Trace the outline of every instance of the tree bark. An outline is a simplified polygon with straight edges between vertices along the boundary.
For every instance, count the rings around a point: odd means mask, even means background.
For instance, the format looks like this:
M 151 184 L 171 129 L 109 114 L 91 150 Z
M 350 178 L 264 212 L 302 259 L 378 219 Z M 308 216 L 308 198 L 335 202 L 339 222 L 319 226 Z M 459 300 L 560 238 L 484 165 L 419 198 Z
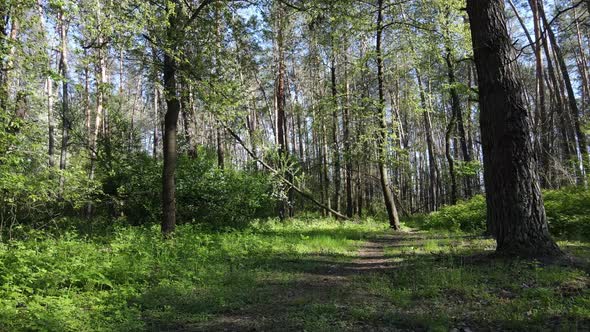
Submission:
M 439 176 L 440 172 L 436 160 L 436 156 L 430 116 L 429 109 L 426 99 L 425 93 L 419 71 L 415 69 L 419 87 L 421 104 L 423 111 L 422 110 L 423 116 L 424 126 L 427 144 L 427 150 L 429 162 L 429 171 L 430 185 L 428 189 L 430 197 L 429 201 L 430 205 L 430 211 L 435 211 L 438 207 L 439 197 L 438 199 Z
M 350 218 L 353 216 L 354 210 L 352 180 L 353 165 L 352 163 L 350 135 L 351 118 L 350 109 L 351 108 L 350 101 L 350 84 L 348 74 L 346 51 L 344 64 L 345 72 L 345 105 L 343 115 L 343 142 L 344 148 L 345 170 L 345 181 L 346 203 L 346 216 Z
M 538 3 L 539 16 L 540 15 L 556 55 L 556 59 L 562 74 L 568 97 L 569 107 L 571 114 L 578 145 L 578 148 L 582 158 L 582 168 L 585 174 L 588 174 L 590 170 L 590 162 L 587 143 L 586 136 L 582 129 L 579 117 L 579 109 L 577 103 L 575 94 L 570 77 L 567 66 L 560 47 L 557 42 L 556 37 L 551 26 L 548 21 L 541 0 Z M 585 182 L 582 175 L 582 177 L 578 179 L 579 183 Z
M 340 160 L 340 149 L 338 137 L 339 127 L 338 119 L 339 107 L 337 91 L 336 64 L 335 55 L 332 54 L 332 62 L 330 70 L 331 74 L 331 83 L 333 104 L 332 121 L 333 160 L 334 193 L 332 206 L 338 211 L 340 210 L 340 196 L 341 180 L 340 173 L 341 169 Z M 336 50 L 332 49 L 333 54 Z
M 286 104 L 285 91 L 285 70 L 284 47 L 284 10 L 283 5 L 279 2 L 277 12 L 277 45 L 278 69 L 275 89 L 276 109 L 276 122 L 277 133 L 276 138 L 278 147 L 279 163 L 281 164 L 286 163 L 288 154 L 286 136 L 286 127 L 285 108 Z M 283 199 L 278 204 L 278 212 L 280 220 L 284 220 L 286 216 L 287 206 L 287 201 Z
M 167 35 L 168 41 L 174 49 L 164 49 L 163 75 L 164 87 L 164 96 L 167 108 L 164 120 L 163 147 L 163 160 L 162 205 L 163 217 L 161 225 L 161 230 L 164 235 L 168 235 L 174 231 L 176 226 L 176 213 L 175 176 L 177 161 L 177 126 L 180 109 L 180 104 L 177 92 L 177 84 L 176 80 L 177 72 L 177 65 L 174 52 L 179 42 L 176 27 L 179 13 L 179 9 L 175 8 L 173 13 L 169 14 L 169 25 Z
M 60 10 L 59 17 L 59 31 L 61 44 L 60 49 L 60 54 L 59 69 L 62 81 L 62 103 L 61 107 L 62 129 L 62 133 L 60 159 L 59 167 L 62 171 L 66 169 L 67 163 L 67 152 L 69 141 L 69 135 L 71 127 L 71 122 L 69 106 L 69 93 L 68 62 L 67 58 L 68 54 L 67 27 L 67 23 L 65 20 L 63 9 Z M 63 192 L 65 181 L 64 174 L 60 175 L 59 183 L 60 193 Z
M 387 154 L 387 126 L 385 110 L 383 63 L 383 57 L 381 48 L 383 27 L 383 0 L 378 0 L 377 32 L 376 35 L 376 46 L 378 87 L 379 93 L 378 118 L 378 125 L 379 127 L 377 141 L 379 156 L 378 161 L 378 165 L 382 190 L 390 227 L 398 231 L 401 227 L 397 210 L 392 193 L 389 186 L 389 176 L 386 168 Z
M 561 253 L 557 245 L 550 237 L 541 194 L 532 138 L 532 123 L 526 105 L 522 83 L 517 79 L 515 59 L 516 53 L 511 43 L 506 24 L 503 0 L 467 0 L 467 10 L 471 24 L 472 40 L 479 85 L 480 121 L 484 162 L 484 178 L 486 190 L 487 218 L 497 242 L 497 253 L 505 255 L 532 256 L 553 256 Z

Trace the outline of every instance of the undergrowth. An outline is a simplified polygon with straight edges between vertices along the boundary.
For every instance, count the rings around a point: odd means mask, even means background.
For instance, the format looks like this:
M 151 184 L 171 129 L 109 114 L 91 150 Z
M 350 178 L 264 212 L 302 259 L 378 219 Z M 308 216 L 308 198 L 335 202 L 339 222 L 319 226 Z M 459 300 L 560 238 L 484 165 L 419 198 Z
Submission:
M 189 225 L 180 226 L 172 239 L 163 240 L 158 227 L 119 227 L 110 236 L 96 239 L 70 232 L 54 238 L 41 233 L 30 233 L 27 239 L 0 244 L 0 331 L 137 331 L 149 329 L 166 329 L 166 321 L 176 321 L 186 315 L 184 320 L 194 323 L 203 320 L 219 311 L 241 306 L 252 299 L 255 289 L 266 280 L 287 280 L 297 274 L 298 266 L 287 272 L 284 267 L 307 255 L 328 254 L 345 260 L 353 256 L 362 240 L 371 234 L 386 228 L 374 222 L 340 224 L 336 221 L 314 220 L 313 222 L 295 221 L 283 224 L 276 222 L 257 222 L 245 230 L 216 232 Z M 276 272 L 279 264 L 283 272 Z
M 550 232 L 558 238 L 574 240 L 590 240 L 590 190 L 582 188 L 567 188 L 558 190 L 548 190 L 543 193 L 546 211 Z M 466 201 L 462 201 L 455 205 L 442 207 L 440 210 L 427 215 L 421 215 L 412 217 L 407 220 L 407 224 L 420 229 L 442 231 L 470 233 L 483 233 L 486 229 L 486 205 L 485 198 L 480 194 Z

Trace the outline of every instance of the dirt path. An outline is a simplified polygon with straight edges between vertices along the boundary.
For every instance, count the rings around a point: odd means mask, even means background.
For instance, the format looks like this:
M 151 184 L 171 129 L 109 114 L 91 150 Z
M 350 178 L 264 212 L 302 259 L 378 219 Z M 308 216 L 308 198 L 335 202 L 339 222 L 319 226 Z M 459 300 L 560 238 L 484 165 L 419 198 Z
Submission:
M 287 284 L 280 282 L 268 282 L 256 290 L 262 300 L 234 311 L 222 313 L 214 317 L 204 325 L 188 327 L 184 331 L 269 331 L 368 330 L 385 330 L 374 326 L 367 326 L 365 322 L 360 325 L 342 325 L 357 307 L 362 306 L 363 301 L 372 301 L 353 286 L 354 279 L 365 274 L 382 273 L 394 267 L 392 261 L 385 256 L 384 249 L 399 240 L 399 235 L 385 235 L 379 238 L 369 240 L 358 250 L 358 257 L 351 261 L 339 261 L 328 255 L 317 255 L 301 261 L 302 272 L 297 279 Z M 325 322 L 325 316 L 332 317 Z

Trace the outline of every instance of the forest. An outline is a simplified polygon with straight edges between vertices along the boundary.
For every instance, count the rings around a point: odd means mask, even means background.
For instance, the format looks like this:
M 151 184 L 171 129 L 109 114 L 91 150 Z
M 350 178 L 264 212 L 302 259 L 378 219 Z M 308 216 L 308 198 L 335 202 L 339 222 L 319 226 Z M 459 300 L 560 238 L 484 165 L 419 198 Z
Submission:
M 0 331 L 589 331 L 590 325 L 590 0 L 0 0 Z

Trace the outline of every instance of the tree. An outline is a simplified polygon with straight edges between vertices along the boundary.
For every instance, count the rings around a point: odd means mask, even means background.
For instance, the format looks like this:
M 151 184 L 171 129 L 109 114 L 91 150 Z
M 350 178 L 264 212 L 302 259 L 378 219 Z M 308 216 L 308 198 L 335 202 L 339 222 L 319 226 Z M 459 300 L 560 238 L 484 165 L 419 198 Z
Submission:
M 527 109 L 522 84 L 517 76 L 514 60 L 516 55 L 507 30 L 503 0 L 467 0 L 467 10 L 471 25 L 473 49 L 479 84 L 480 122 L 482 140 L 488 223 L 497 242 L 497 252 L 506 255 L 531 256 L 552 256 L 560 254 L 559 248 L 549 235 L 546 217 L 541 194 L 532 137 L 531 117 Z
M 167 110 L 164 117 L 163 156 L 162 199 L 162 208 L 163 216 L 161 228 L 163 234 L 169 234 L 174 231 L 176 224 L 176 193 L 175 176 L 178 156 L 177 145 L 177 134 L 178 120 L 181 108 L 177 87 L 178 64 L 179 51 L 184 42 L 185 29 L 196 19 L 199 14 L 211 1 L 204 0 L 186 17 L 182 1 L 174 0 L 166 2 L 166 10 L 168 17 L 168 24 L 166 30 L 166 44 L 163 51 L 164 55 L 163 66 L 163 78 L 164 94 Z
M 379 127 L 377 141 L 379 156 L 378 165 L 382 190 L 389 221 L 391 228 L 398 230 L 401 228 L 399 218 L 392 191 L 390 187 L 388 172 L 385 166 L 387 155 L 387 125 L 385 116 L 385 108 L 383 68 L 382 40 L 383 26 L 383 0 L 378 0 L 377 25 L 376 40 L 377 72 L 379 98 L 378 103 L 378 117 Z

